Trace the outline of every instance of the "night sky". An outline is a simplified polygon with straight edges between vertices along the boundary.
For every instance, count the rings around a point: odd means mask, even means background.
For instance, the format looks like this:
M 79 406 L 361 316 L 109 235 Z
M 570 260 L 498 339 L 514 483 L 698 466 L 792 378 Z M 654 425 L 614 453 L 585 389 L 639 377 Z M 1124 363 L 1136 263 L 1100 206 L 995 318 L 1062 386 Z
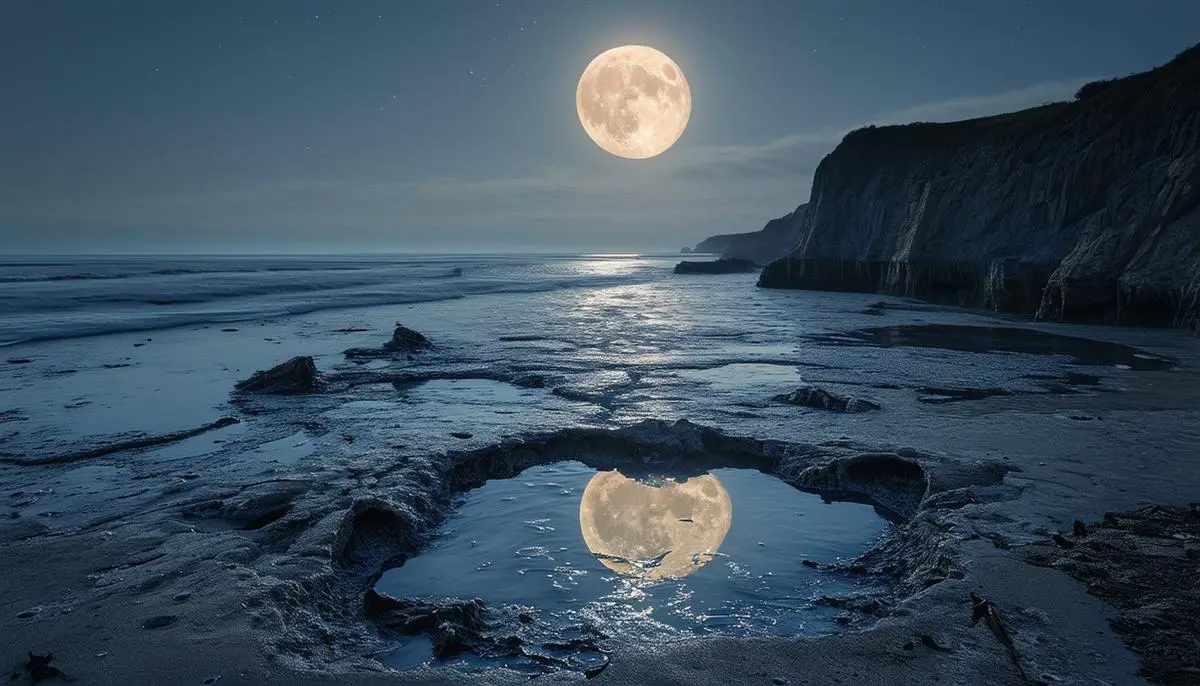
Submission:
M 676 251 L 713 233 L 755 230 L 807 199 L 813 168 L 847 130 L 867 123 L 959 119 L 1068 99 L 1083 82 L 1150 69 L 1200 39 L 1200 3 L 1195 0 L 1107 0 L 898 2 L 894 0 L 498 0 L 149 0 L 135 2 L 0 0 L 0 253 L 375 252 L 534 250 Z M 652 45 L 672 57 L 686 73 L 695 102 L 690 125 L 674 148 L 651 160 L 627 161 L 604 153 L 584 133 L 575 113 L 575 83 L 590 59 L 607 48 L 628 43 Z

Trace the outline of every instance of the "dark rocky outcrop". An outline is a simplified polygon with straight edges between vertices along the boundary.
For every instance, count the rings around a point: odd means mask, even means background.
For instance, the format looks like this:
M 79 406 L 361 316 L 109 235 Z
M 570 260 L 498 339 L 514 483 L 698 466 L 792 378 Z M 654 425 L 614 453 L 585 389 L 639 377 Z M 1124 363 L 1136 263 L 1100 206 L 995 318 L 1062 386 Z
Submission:
M 679 274 L 717 274 L 740 273 L 756 271 L 760 266 L 752 261 L 739 258 L 727 259 L 722 258 L 714 261 L 682 261 L 675 266 L 674 273 Z
M 814 386 L 803 386 L 791 392 L 775 396 L 775 400 L 789 404 L 833 411 L 854 413 L 881 409 L 879 404 L 867 400 L 842 396 Z
M 1057 534 L 1056 545 L 1035 546 L 1027 557 L 1033 564 L 1057 568 L 1087 586 L 1088 591 L 1117 607 L 1117 616 L 1111 624 L 1128 645 L 1143 656 L 1142 675 L 1157 684 L 1194 684 L 1200 671 L 1200 652 L 1196 648 L 1196 638 L 1200 633 L 1200 577 L 1195 573 L 1200 560 L 1200 502 L 1187 507 L 1151 506 L 1127 513 L 1105 513 L 1103 521 L 1089 525 L 1076 521 L 1073 540 Z M 1063 546 L 1059 539 L 1071 542 Z
M 479 598 L 467 601 L 449 600 L 439 603 L 432 603 L 406 599 L 398 599 L 369 589 L 364 599 L 364 613 L 386 629 L 404 635 L 431 634 L 434 658 L 444 659 L 460 653 L 484 647 L 489 639 L 482 634 L 487 627 L 484 604 Z
M 707 238 L 696 246 L 695 253 L 717 254 L 723 258 L 740 258 L 763 264 L 787 255 L 795 248 L 800 237 L 800 229 L 802 225 L 798 218 L 804 216 L 807 206 L 803 203 L 791 213 L 770 221 L 759 231 L 743 233 L 718 235 Z
M 406 598 L 396 598 L 372 589 L 365 594 L 363 605 L 364 614 L 386 632 L 403 635 L 428 635 L 431 639 L 433 656 L 440 661 L 468 651 L 485 658 L 527 658 L 534 664 L 589 673 L 603 669 L 608 660 L 600 644 L 604 636 L 586 624 L 578 627 L 579 636 L 572 638 L 555 638 L 553 632 L 535 625 L 536 619 L 528 613 L 518 612 L 514 618 L 512 609 L 489 609 L 480 599 L 464 600 L 450 598 L 435 602 Z
M 314 359 L 310 356 L 298 356 L 268 370 L 257 372 L 249 378 L 238 383 L 236 389 L 243 392 L 274 394 L 300 394 L 316 392 L 319 388 L 319 381 Z
M 383 349 L 390 351 L 410 351 L 430 347 L 432 346 L 431 342 L 422 334 L 406 327 L 397 322 L 391 340 L 384 344 Z
M 431 342 L 422 334 L 397 322 L 391 339 L 378 348 L 353 348 L 345 350 L 344 354 L 348 357 L 357 358 L 384 357 L 404 353 L 413 353 L 433 347 Z
M 681 254 L 690 254 L 693 252 L 692 248 L 684 246 L 680 251 Z
M 952 304 L 1034 315 L 1038 318 L 1195 328 L 1200 307 L 1200 45 L 1156 69 L 1081 91 L 1080 99 L 1002 115 L 954 123 L 869 127 L 852 132 L 818 166 L 806 212 L 789 215 L 798 239 L 791 255 L 768 264 L 758 282 L 763 287 L 897 293 Z
M 919 508 L 930 489 L 929 477 L 918 461 L 892 453 L 864 453 L 855 456 L 810 466 L 789 480 L 799 487 L 829 495 L 835 494 L 851 499 L 855 496 L 868 497 L 879 507 L 901 518 L 911 517 Z

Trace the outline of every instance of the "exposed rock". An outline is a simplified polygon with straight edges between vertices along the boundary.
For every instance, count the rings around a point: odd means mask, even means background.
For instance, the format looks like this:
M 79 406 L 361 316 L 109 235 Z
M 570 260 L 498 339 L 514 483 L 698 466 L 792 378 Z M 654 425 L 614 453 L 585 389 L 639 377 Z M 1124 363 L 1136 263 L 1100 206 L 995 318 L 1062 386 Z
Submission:
M 838 395 L 814 386 L 803 386 L 789 393 L 775 396 L 775 400 L 795 405 L 840 412 L 849 412 L 854 413 L 881 409 L 880 405 L 871 401 Z
M 877 504 L 902 517 L 907 517 L 916 512 L 929 490 L 929 479 L 924 469 L 917 461 L 890 453 L 864 453 L 855 456 L 810 466 L 786 480 L 808 490 L 821 492 L 829 496 L 837 494 L 848 496 L 860 495 L 870 498 Z
M 358 358 L 385 357 L 401 353 L 414 353 L 432 347 L 432 343 L 422 334 L 414 330 L 408 328 L 397 322 L 391 339 L 378 348 L 353 348 L 345 350 L 344 353 L 347 357 Z
M 884 604 L 881 598 L 874 594 L 865 594 L 855 595 L 851 594 L 834 596 L 826 595 L 814 597 L 811 601 L 815 604 L 841 609 L 851 609 L 862 614 L 875 615 L 881 615 L 884 608 Z M 806 560 L 801 564 L 812 561 Z
M 236 386 L 237 390 L 245 392 L 273 394 L 299 394 L 316 392 L 319 387 L 319 381 L 314 361 L 311 356 L 298 356 L 268 370 L 257 372 L 249 378 L 240 382 Z
M 802 204 L 789 214 L 770 221 L 760 231 L 743 233 L 717 235 L 706 239 L 696 246 L 695 253 L 719 254 L 722 258 L 740 258 L 763 264 L 787 255 L 795 248 L 800 237 L 800 229 L 802 224 L 796 219 L 804 214 L 808 205 Z
M 363 604 L 364 613 L 386 632 L 407 635 L 425 634 L 430 637 L 435 659 L 446 659 L 465 652 L 472 652 L 482 658 L 530 658 L 535 664 L 595 674 L 606 666 L 608 659 L 600 645 L 604 636 L 585 623 L 565 630 L 577 636 L 565 639 L 555 637 L 555 632 L 537 626 L 530 615 L 522 613 L 514 615 L 512 608 L 488 609 L 480 599 L 467 600 L 448 599 L 436 602 L 407 598 L 397 598 L 372 590 L 367 590 Z
M 1155 683 L 1195 684 L 1200 671 L 1200 651 L 1196 650 L 1196 636 L 1200 636 L 1200 575 L 1196 574 L 1198 556 L 1189 553 L 1200 539 L 1200 512 L 1182 507 L 1151 506 L 1130 513 L 1120 514 L 1106 513 L 1103 522 L 1083 526 L 1087 536 L 1078 538 L 1071 546 L 1035 548 L 1029 557 L 1033 563 L 1057 568 L 1086 585 L 1089 592 L 1115 605 L 1120 613 L 1111 625 L 1144 660 L 1142 674 Z
M 895 293 L 959 305 L 1036 315 L 1040 318 L 1196 328 L 1200 313 L 1200 46 L 1195 46 L 1158 69 L 1114 81 L 1078 100 L 964 122 L 864 128 L 851 133 L 817 167 L 807 211 L 788 215 L 799 240 L 791 255 L 766 265 L 758 284 L 763 287 Z
M 740 258 L 726 259 L 722 258 L 714 261 L 682 261 L 675 266 L 674 273 L 679 274 L 717 274 L 740 273 L 756 271 L 760 266 L 752 261 Z
M 389 351 L 410 351 L 424 348 L 432 346 L 431 342 L 422 334 L 406 327 L 397 322 L 391 340 L 384 344 L 383 349 Z
M 441 603 L 428 603 L 407 599 L 398 599 L 369 589 L 364 599 L 365 614 L 387 630 L 406 635 L 431 634 L 435 658 L 442 659 L 483 646 L 487 641 L 482 632 L 487 628 L 484 603 L 478 599 L 467 601 L 448 601 Z
M 690 254 L 693 252 L 691 248 L 685 246 L 680 250 L 680 254 Z

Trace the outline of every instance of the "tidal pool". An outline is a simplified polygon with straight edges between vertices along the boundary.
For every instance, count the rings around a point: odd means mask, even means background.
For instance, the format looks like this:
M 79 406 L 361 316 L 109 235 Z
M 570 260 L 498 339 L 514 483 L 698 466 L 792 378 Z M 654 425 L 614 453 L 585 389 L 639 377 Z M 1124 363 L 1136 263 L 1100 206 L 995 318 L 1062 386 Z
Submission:
M 815 340 L 836 345 L 866 345 L 885 348 L 898 347 L 932 348 L 962 352 L 985 353 L 999 352 L 1069 357 L 1073 364 L 1088 366 L 1106 366 L 1144 371 L 1169 369 L 1178 363 L 1176 359 L 1150 353 L 1122 344 L 1067 335 L 1019 328 L 932 324 L 921 324 L 870 328 L 843 335 L 819 335 L 811 337 Z
M 514 478 L 495 480 L 459 496 L 452 513 L 424 551 L 384 573 L 374 588 L 390 596 L 428 601 L 480 598 L 489 609 L 504 608 L 525 622 L 573 636 L 587 630 L 611 643 L 664 641 L 711 634 L 743 636 L 818 635 L 838 631 L 838 610 L 814 601 L 819 597 L 869 590 L 861 579 L 821 570 L 820 565 L 857 557 L 891 526 L 870 505 L 825 501 L 758 470 L 729 468 L 684 475 L 640 474 L 595 470 L 575 461 L 530 468 Z M 399 669 L 432 661 L 432 642 L 420 636 L 403 639 L 395 650 L 379 659 Z M 458 666 L 471 667 L 471 656 L 454 659 Z

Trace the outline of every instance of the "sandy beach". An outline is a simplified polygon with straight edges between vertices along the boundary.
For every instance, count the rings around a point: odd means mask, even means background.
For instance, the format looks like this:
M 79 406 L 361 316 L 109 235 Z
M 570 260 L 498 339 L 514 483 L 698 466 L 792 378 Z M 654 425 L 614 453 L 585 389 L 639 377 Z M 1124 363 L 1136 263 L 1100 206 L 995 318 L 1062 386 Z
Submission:
M 1200 434 L 1200 343 L 1183 332 L 1024 323 L 889 298 L 878 315 L 877 297 L 754 290 L 751 275 L 664 278 L 647 283 L 317 312 L 302 315 L 21 344 L 4 348 L 0 545 L 0 633 L 14 680 L 26 679 L 27 654 L 53 652 L 53 667 L 86 684 L 341 683 L 518 683 L 530 675 L 503 669 L 465 675 L 438 665 L 397 673 L 379 662 L 395 641 L 364 613 L 364 595 L 393 556 L 415 553 L 450 505 L 449 482 L 500 477 L 526 466 L 567 458 L 609 469 L 639 457 L 725 466 L 766 463 L 783 480 L 829 497 L 864 497 L 901 514 L 896 532 L 853 564 L 889 579 L 889 590 L 867 608 L 851 607 L 844 632 L 809 638 L 703 638 L 652 646 L 613 643 L 596 683 L 1009 683 L 1134 684 L 1144 663 L 1112 627 L 1119 608 L 1093 595 L 1054 562 L 1053 536 L 1149 505 L 1186 506 L 1200 489 L 1194 466 Z M 868 344 L 845 336 L 880 326 L 1000 327 L 1100 340 L 1103 364 L 1060 355 Z M 233 393 L 238 381 L 297 355 L 313 355 L 323 385 L 317 394 L 281 395 Z M 881 411 L 842 413 L 788 405 L 771 399 L 803 383 L 872 399 Z M 398 319 L 434 342 L 428 351 L 351 360 L 342 350 L 380 347 Z M 93 455 L 98 447 L 205 426 L 224 416 L 238 421 L 156 446 Z M 1008 645 L 983 621 L 972 624 L 972 594 L 987 601 L 1009 636 Z M 929 387 L 1005 389 L 975 400 L 933 398 Z M 1161 541 L 1160 555 L 1184 559 L 1197 543 L 1184 534 Z M 585 681 L 578 670 L 550 669 L 538 682 Z M 1096 377 L 1084 387 L 1045 386 L 1071 372 Z M 1112 355 L 1137 355 L 1133 370 Z

